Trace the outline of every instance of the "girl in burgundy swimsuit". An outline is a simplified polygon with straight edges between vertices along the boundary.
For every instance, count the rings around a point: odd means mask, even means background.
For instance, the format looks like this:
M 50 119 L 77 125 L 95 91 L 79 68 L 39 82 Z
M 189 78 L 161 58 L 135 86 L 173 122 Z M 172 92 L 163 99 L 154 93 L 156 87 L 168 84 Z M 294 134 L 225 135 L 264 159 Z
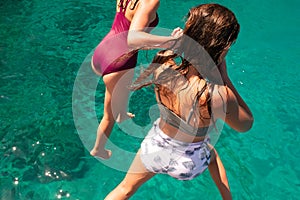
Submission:
M 112 27 L 110 31 L 104 38 L 97 47 L 94 53 L 93 57 L 93 61 L 94 69 L 98 72 L 102 74 L 102 76 L 113 72 L 117 72 L 123 70 L 133 68 L 136 66 L 138 53 L 135 51 L 130 52 L 130 49 L 127 43 L 127 37 L 131 22 L 125 17 L 125 12 L 128 5 L 129 1 L 127 1 L 124 8 L 120 7 L 120 11 L 116 13 L 114 21 Z M 157 14 L 155 20 L 149 24 L 149 27 L 153 27 L 157 26 L 159 20 Z M 115 62 L 116 59 L 125 54 L 132 54 L 126 59 L 120 59 L 119 61 Z
M 133 69 L 137 63 L 138 49 L 145 47 L 149 49 L 158 48 L 167 48 L 173 45 L 176 38 L 182 36 L 182 30 L 178 28 L 174 30 L 171 36 L 160 36 L 149 34 L 149 31 L 157 25 L 159 20 L 157 14 L 157 10 L 159 6 L 159 0 L 117 0 L 117 10 L 111 30 L 104 38 L 97 47 L 92 58 L 92 67 L 96 74 L 101 75 L 106 87 L 104 103 L 104 110 L 103 117 L 98 128 L 96 141 L 94 147 L 89 154 L 105 159 L 108 159 L 111 155 L 111 151 L 104 148 L 107 140 L 113 128 L 115 121 L 120 122 L 135 115 L 127 112 L 127 107 L 129 92 L 128 86 L 130 85 L 133 77 Z

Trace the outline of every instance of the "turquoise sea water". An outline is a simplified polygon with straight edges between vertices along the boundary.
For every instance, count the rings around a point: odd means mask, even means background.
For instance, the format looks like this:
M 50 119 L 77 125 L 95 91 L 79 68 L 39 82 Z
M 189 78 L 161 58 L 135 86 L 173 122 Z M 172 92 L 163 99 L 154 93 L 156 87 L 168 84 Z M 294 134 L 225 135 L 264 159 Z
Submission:
M 151 90 L 142 90 L 131 95 L 130 108 L 136 115 L 135 126 L 122 127 L 116 126 L 113 131 L 110 145 L 114 151 L 112 161 L 102 162 L 90 156 L 88 152 L 93 144 L 97 127 L 96 120 L 102 117 L 104 87 L 102 80 L 91 72 L 88 63 L 91 53 L 102 38 L 109 30 L 114 16 L 115 6 L 111 1 L 69 0 L 64 1 L 52 0 L 39 1 L 33 0 L 1 0 L 0 5 L 0 86 L 0 196 L 0 200 L 27 199 L 45 200 L 60 199 L 103 199 L 122 179 L 128 166 L 142 139 L 136 136 L 137 132 L 146 133 L 152 120 L 148 115 L 149 109 L 155 102 Z M 299 103 L 300 43 L 299 34 L 300 30 L 299 1 L 293 0 L 240 1 L 224 0 L 219 2 L 234 11 L 241 25 L 241 31 L 238 39 L 228 56 L 228 70 L 233 82 L 252 110 L 255 118 L 254 127 L 248 132 L 241 135 L 225 126 L 216 147 L 225 166 L 234 199 L 300 199 L 300 148 Z M 222 199 L 207 170 L 204 174 L 191 181 L 179 181 L 163 175 L 158 175 L 142 186 L 132 199 L 187 199 Z M 192 6 L 210 1 L 178 0 L 174 1 L 162 0 L 159 11 L 160 21 L 159 27 L 170 29 L 184 25 L 184 16 Z M 139 62 L 144 64 L 150 56 L 142 53 Z

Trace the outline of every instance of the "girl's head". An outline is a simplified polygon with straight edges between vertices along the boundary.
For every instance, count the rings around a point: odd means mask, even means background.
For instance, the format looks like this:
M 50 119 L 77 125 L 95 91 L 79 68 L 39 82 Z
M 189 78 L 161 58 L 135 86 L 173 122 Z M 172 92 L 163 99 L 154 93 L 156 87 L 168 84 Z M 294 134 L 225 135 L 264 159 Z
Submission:
M 216 64 L 219 65 L 223 60 L 229 48 L 237 38 L 240 27 L 235 16 L 232 11 L 218 4 L 202 4 L 191 9 L 188 15 L 184 30 L 184 36 L 178 40 L 179 45 L 175 43 L 174 47 L 171 52 L 165 51 L 158 52 L 154 58 L 151 65 L 145 70 L 135 82 L 131 89 L 138 89 L 142 87 L 153 83 L 158 84 L 162 81 L 175 80 L 172 82 L 177 83 L 182 80 L 178 73 L 171 73 L 175 70 L 179 72 L 183 75 L 188 71 L 187 67 L 194 66 L 201 76 L 212 82 L 219 83 L 223 83 L 222 77 L 217 69 Z M 164 70 L 161 76 L 155 78 L 148 81 L 146 79 L 155 72 L 158 67 L 168 64 L 169 59 L 174 59 L 179 55 L 182 59 L 181 64 L 176 63 L 165 69 Z
M 237 38 L 239 31 L 240 27 L 234 14 L 234 13 L 225 7 L 218 4 L 203 4 L 198 6 L 191 9 L 188 15 L 184 30 L 184 34 L 191 38 L 200 44 L 208 53 L 216 64 L 220 63 L 230 46 Z

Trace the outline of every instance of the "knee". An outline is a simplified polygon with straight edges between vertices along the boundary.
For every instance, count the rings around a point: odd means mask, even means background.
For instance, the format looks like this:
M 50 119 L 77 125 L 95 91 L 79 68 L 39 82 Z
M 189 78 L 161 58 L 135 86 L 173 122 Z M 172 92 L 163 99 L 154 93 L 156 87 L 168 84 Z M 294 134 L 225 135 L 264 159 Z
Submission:
M 115 189 L 108 194 L 109 195 L 105 197 L 105 200 L 125 200 L 129 199 L 132 195 L 133 193 L 132 189 L 131 189 L 123 182 L 121 182 Z
M 101 120 L 102 121 L 104 122 L 102 123 L 112 124 L 116 123 L 115 122 L 114 116 L 110 114 L 104 112 L 103 116 Z
M 124 196 L 125 198 L 126 199 L 132 196 L 136 190 L 135 186 L 133 186 L 129 184 L 125 181 L 122 181 L 118 187 L 119 187 L 119 190 L 123 197 Z

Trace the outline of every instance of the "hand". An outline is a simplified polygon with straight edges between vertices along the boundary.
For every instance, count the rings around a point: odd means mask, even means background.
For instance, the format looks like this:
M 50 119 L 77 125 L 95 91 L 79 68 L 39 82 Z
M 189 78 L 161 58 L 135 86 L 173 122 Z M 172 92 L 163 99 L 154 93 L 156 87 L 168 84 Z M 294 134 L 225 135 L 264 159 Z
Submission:
M 183 30 L 180 28 L 178 27 L 174 29 L 169 37 L 170 38 L 166 45 L 166 46 L 163 47 L 168 48 L 177 49 L 177 47 L 179 47 L 181 43 L 178 39 L 183 36 Z
M 183 34 L 183 30 L 181 28 L 177 27 L 178 28 L 175 28 L 171 34 L 172 38 L 173 36 L 175 40 L 176 39 L 180 38 Z

